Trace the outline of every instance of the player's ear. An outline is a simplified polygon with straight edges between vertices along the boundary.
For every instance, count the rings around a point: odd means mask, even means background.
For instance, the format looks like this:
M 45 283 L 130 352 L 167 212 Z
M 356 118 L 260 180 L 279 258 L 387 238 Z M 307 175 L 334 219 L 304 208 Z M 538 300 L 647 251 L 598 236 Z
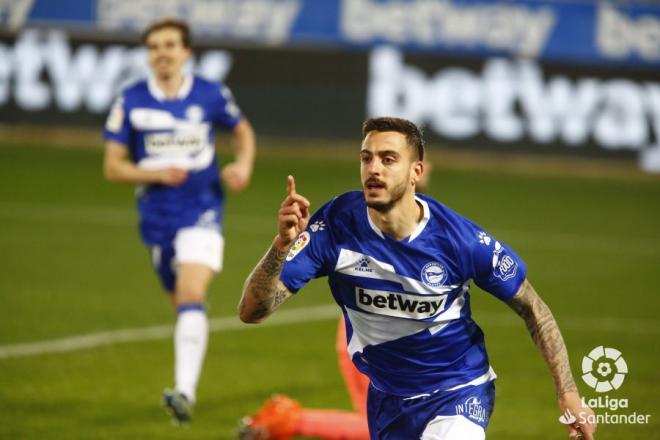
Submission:
M 417 185 L 420 181 L 422 177 L 424 170 L 424 162 L 418 160 L 414 162 L 411 171 L 411 184 L 413 185 Z

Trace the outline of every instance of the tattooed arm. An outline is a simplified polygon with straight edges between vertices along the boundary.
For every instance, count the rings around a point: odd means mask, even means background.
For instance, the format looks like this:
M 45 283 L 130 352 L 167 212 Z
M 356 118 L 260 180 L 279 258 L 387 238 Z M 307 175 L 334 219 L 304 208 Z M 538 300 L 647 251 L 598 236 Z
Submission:
M 592 439 L 595 428 L 595 423 L 590 423 L 586 418 L 594 413 L 591 409 L 582 405 L 575 382 L 572 375 L 566 347 L 558 326 L 550 310 L 534 289 L 530 282 L 526 279 L 514 297 L 507 303 L 524 321 L 534 342 L 540 350 L 551 372 L 554 381 L 558 403 L 563 414 L 567 411 L 576 417 L 576 422 L 568 426 L 570 436 L 587 440 Z
M 241 320 L 248 323 L 258 323 L 267 317 L 292 295 L 288 289 L 279 279 L 286 256 L 295 239 L 306 227 L 309 220 L 309 200 L 296 193 L 295 182 L 293 176 L 288 176 L 287 197 L 282 204 L 279 211 L 278 228 L 278 234 L 274 240 L 270 249 L 257 265 L 247 279 L 244 285 L 242 297 L 239 304 L 239 312 Z
M 241 320 L 247 323 L 258 323 L 268 316 L 293 294 L 278 280 L 289 247 L 279 248 L 276 238 L 268 252 L 256 266 L 245 282 L 243 293 L 239 306 Z

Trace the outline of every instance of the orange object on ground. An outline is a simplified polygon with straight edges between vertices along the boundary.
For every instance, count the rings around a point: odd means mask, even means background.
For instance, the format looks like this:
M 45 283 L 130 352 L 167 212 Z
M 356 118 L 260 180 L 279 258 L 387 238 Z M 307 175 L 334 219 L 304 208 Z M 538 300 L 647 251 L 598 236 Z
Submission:
M 356 369 L 349 357 L 346 348 L 347 344 L 344 320 L 342 316 L 339 322 L 336 347 L 340 370 L 345 382 L 355 410 L 354 412 L 328 409 L 314 409 L 302 408 L 298 402 L 284 395 L 276 395 L 269 399 L 256 415 L 243 419 L 239 435 L 240 440 L 290 440 L 296 435 L 319 438 L 326 440 L 370 440 L 366 415 L 366 404 L 369 379 Z

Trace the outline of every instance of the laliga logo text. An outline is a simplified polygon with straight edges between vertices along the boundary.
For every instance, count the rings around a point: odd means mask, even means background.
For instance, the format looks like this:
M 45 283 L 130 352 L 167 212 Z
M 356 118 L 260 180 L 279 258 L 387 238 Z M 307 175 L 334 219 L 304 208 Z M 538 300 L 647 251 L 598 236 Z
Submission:
M 628 371 L 628 367 L 620 351 L 613 348 L 598 346 L 582 359 L 582 378 L 584 382 L 598 393 L 603 393 L 614 390 L 618 390 L 622 385 Z M 594 398 L 587 399 L 582 397 L 582 408 L 601 409 L 606 412 L 592 415 L 582 411 L 577 414 L 573 414 L 568 410 L 558 418 L 562 424 L 570 425 L 578 422 L 582 423 L 613 424 L 648 424 L 651 414 L 640 414 L 636 412 L 625 414 L 610 413 L 629 407 L 629 399 L 612 397 L 601 394 Z

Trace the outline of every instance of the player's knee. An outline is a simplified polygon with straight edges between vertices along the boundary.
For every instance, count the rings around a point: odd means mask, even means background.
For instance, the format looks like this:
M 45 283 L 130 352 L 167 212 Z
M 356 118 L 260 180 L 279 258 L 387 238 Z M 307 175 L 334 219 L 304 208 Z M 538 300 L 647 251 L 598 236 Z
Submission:
M 195 303 L 203 303 L 206 298 L 206 294 L 205 289 L 200 285 L 196 285 L 193 283 L 187 283 L 178 285 L 174 294 L 175 305 Z

